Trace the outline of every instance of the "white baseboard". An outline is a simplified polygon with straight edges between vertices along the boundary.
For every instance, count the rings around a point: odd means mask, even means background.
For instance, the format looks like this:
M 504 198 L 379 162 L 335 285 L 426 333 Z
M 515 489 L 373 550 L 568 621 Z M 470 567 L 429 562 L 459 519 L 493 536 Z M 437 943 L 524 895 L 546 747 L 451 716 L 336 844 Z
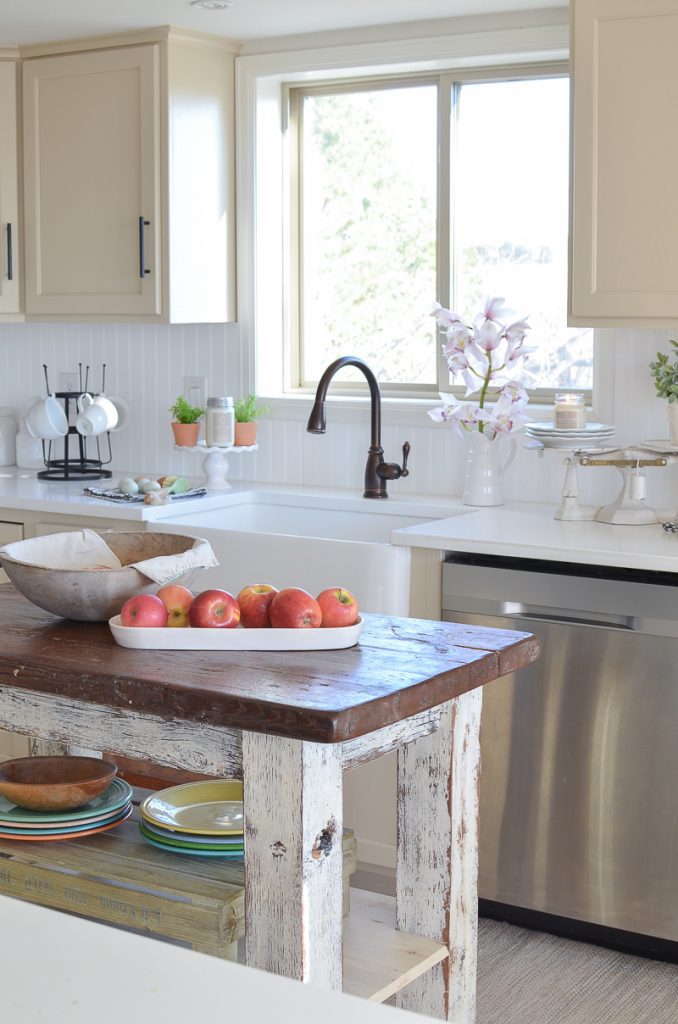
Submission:
M 396 847 L 390 844 L 386 844 L 358 838 L 358 860 L 364 865 L 370 865 L 395 869 L 396 865 Z

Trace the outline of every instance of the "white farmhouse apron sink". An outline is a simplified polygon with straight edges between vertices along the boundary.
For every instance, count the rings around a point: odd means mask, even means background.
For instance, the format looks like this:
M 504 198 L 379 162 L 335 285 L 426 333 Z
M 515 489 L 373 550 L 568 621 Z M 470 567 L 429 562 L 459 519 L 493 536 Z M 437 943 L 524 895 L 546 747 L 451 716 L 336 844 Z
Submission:
M 212 546 L 220 564 L 218 568 L 202 571 L 195 583 L 196 590 L 217 587 L 236 593 L 249 583 L 266 582 L 278 587 L 299 586 L 315 594 L 324 588 L 341 585 L 354 592 L 363 611 L 400 615 L 409 614 L 410 570 L 410 549 L 389 544 L 392 531 L 469 510 L 419 504 L 407 501 L 380 502 L 357 498 L 255 490 L 233 494 L 224 508 L 193 512 L 149 523 L 149 529 L 205 537 Z

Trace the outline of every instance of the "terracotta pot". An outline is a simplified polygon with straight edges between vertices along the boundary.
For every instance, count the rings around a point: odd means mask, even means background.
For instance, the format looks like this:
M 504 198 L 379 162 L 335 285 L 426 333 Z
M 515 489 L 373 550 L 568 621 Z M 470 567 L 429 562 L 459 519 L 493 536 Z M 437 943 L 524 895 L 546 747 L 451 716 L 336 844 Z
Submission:
M 256 445 L 257 424 L 254 420 L 250 422 L 235 422 L 235 446 L 242 447 Z
M 185 424 L 174 421 L 171 425 L 174 435 L 175 444 L 179 446 L 187 446 L 192 447 L 198 444 L 200 429 L 200 423 Z

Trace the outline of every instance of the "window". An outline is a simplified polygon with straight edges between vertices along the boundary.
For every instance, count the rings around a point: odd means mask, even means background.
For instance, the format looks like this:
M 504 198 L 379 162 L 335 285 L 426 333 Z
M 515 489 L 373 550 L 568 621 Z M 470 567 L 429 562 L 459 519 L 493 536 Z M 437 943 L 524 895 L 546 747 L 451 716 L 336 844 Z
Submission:
M 435 298 L 472 320 L 485 295 L 503 295 L 519 317 L 529 313 L 533 382 L 539 393 L 592 387 L 593 332 L 566 326 L 568 186 L 569 82 L 564 73 L 516 74 L 496 71 L 491 76 L 447 74 L 291 88 L 290 107 L 297 173 L 292 175 L 291 287 L 295 300 L 291 319 L 292 389 L 312 389 L 325 366 L 340 355 L 355 354 L 369 362 L 385 391 L 416 398 L 451 388 L 434 322 L 428 315 Z M 346 370 L 336 386 L 351 391 L 351 374 Z

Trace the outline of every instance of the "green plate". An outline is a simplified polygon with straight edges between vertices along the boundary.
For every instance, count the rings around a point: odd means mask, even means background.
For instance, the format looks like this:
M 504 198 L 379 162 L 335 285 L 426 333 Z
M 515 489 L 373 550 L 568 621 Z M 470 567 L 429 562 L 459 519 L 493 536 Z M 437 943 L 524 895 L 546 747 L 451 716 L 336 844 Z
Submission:
M 122 779 L 114 778 L 108 788 L 100 795 L 79 808 L 62 812 L 30 810 L 18 807 L 10 801 L 0 796 L 0 824 L 10 824 L 41 828 L 56 823 L 75 823 L 84 822 L 93 817 L 117 810 L 129 802 L 132 795 L 132 788 Z
M 158 842 L 155 838 L 151 838 L 150 835 L 144 834 L 144 840 L 155 847 L 164 851 L 182 856 L 193 856 L 209 858 L 220 858 L 224 860 L 230 860 L 243 861 L 243 852 L 231 852 L 215 851 L 202 849 L 178 849 L 174 847 L 166 845 L 162 842 Z
M 202 841 L 197 836 L 196 841 L 191 841 L 188 837 L 184 839 L 174 838 L 161 834 L 156 830 L 147 827 L 145 823 L 140 823 L 140 831 L 144 837 L 159 844 L 184 849 L 215 851 L 221 851 L 225 853 L 243 853 L 244 847 L 243 842 L 219 842 L 216 838 L 213 843 Z
M 0 825 L 0 835 L 9 835 L 26 836 L 30 838 L 49 835 L 60 835 L 71 834 L 75 839 L 79 833 L 95 828 L 102 828 L 106 825 L 119 820 L 129 815 L 131 805 L 126 805 L 108 815 L 103 819 L 92 823 L 82 822 L 76 825 L 55 823 L 40 829 L 34 828 L 26 829 L 18 826 Z

